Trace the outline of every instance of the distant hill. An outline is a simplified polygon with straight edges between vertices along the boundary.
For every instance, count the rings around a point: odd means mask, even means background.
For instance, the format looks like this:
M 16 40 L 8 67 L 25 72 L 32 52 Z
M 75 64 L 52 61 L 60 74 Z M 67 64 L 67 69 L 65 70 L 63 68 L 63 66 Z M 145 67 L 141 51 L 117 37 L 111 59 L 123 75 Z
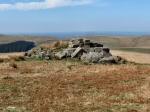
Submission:
M 103 43 L 105 46 L 112 47 L 141 47 L 139 48 L 144 47 L 150 47 L 150 36 L 138 36 L 140 37 L 134 36 L 89 36 L 87 37 L 83 36 L 78 38 L 86 38 L 96 41 Z M 54 37 L 48 36 L 34 36 L 22 35 L 18 36 L 4 35 L 0 35 L 0 44 L 5 43 L 13 42 L 18 41 L 31 41 L 36 43 L 37 44 L 46 43 L 50 43 L 54 41 L 59 40 L 59 39 Z M 71 38 L 66 39 L 68 40 Z
M 81 36 L 77 38 L 86 38 L 94 41 L 101 42 L 106 47 L 108 47 L 112 49 L 122 50 L 129 51 L 133 51 L 146 53 L 150 53 L 150 36 L 85 36 Z M 0 45 L 2 44 L 6 44 L 18 41 L 28 41 L 33 42 L 37 45 L 45 43 L 49 43 L 48 44 L 58 40 L 60 39 L 54 37 L 48 36 L 40 36 L 42 35 L 36 36 L 20 35 L 21 36 L 16 35 L 18 36 L 4 35 L 0 35 Z M 70 38 L 64 38 L 64 40 L 70 40 L 71 36 Z M 1 45 L 0 47 L 1 47 L 0 49 L 2 49 Z
M 112 48 L 123 47 L 129 47 L 144 48 L 142 47 L 146 48 L 144 47 L 148 48 L 146 47 L 150 48 L 150 35 L 149 37 L 147 36 L 148 37 L 145 36 L 141 37 L 143 36 L 139 37 L 133 37 L 133 36 L 131 37 L 127 36 L 129 37 L 121 36 L 97 36 L 93 37 L 86 37 L 86 38 L 96 41 L 103 43 L 104 45 Z
M 44 43 L 45 42 L 49 42 L 54 41 L 59 39 L 49 36 L 36 36 L 22 35 L 0 35 L 0 44 L 13 42 L 18 41 L 31 41 L 36 43 L 37 44 Z

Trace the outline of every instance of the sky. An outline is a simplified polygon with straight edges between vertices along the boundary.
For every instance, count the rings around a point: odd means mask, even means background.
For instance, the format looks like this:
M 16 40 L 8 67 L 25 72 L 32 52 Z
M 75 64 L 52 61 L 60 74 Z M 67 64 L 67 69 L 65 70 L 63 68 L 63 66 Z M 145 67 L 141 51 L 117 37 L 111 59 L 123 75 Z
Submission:
M 150 0 L 0 0 L 0 34 L 13 33 L 41 33 L 62 32 L 150 32 Z

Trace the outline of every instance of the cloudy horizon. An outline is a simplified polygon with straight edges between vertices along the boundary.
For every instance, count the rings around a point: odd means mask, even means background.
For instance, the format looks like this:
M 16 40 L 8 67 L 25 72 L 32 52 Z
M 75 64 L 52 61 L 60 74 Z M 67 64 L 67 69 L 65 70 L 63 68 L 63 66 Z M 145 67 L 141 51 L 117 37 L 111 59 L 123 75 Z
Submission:
M 45 9 L 49 9 L 59 7 L 69 6 L 73 6 L 84 5 L 92 3 L 94 0 L 45 0 L 41 1 L 36 1 L 32 2 L 34 1 L 27 2 L 23 2 L 7 3 L 0 3 L 0 10 L 36 10 Z
M 0 0 L 0 34 L 7 33 L 23 33 L 27 32 L 30 33 L 37 32 L 41 33 L 56 32 L 89 32 L 87 31 L 96 32 L 150 32 L 150 16 L 149 14 L 150 10 L 149 6 L 150 2 L 149 0 Z

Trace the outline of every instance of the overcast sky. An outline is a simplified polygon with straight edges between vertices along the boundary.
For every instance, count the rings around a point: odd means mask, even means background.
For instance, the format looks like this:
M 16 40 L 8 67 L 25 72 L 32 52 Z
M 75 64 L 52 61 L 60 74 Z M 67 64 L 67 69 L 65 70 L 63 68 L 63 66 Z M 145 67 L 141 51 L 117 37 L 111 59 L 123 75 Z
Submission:
M 101 31 L 99 32 L 108 31 L 112 31 L 135 32 L 150 32 L 150 0 L 0 0 L 0 33 L 41 33 L 58 32 L 62 32 L 95 31 Z

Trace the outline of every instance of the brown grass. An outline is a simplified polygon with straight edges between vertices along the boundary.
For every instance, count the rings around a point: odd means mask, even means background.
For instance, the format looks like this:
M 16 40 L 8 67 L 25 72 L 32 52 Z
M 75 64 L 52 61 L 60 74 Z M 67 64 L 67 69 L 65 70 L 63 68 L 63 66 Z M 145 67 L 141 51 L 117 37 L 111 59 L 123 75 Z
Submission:
M 47 44 L 45 43 L 40 45 L 42 48 L 47 49 L 53 49 L 51 50 L 55 49 L 66 48 L 68 46 L 68 42 L 64 41 L 55 41 L 57 42 L 53 42 L 52 44 Z
M 18 67 L 16 63 L 12 62 L 11 63 L 10 61 L 9 66 L 15 69 L 19 68 Z
M 25 61 L 25 57 L 23 56 L 17 56 L 13 55 L 15 56 L 9 56 L 9 60 L 12 61 Z
M 150 112 L 150 103 L 148 91 L 145 90 L 149 89 L 148 82 L 149 82 L 148 77 L 150 77 L 150 65 L 135 65 L 131 64 L 125 65 L 83 65 L 82 63 L 71 61 L 24 61 L 22 62 L 16 62 L 18 69 L 13 69 L 6 63 L 1 63 L 0 66 L 0 109 L 3 110 L 7 109 L 10 106 L 14 107 L 17 109 L 22 109 L 26 111 L 33 112 Z M 146 92 L 140 92 L 144 90 Z
M 120 56 L 128 60 L 129 61 L 130 61 L 143 64 L 150 64 L 150 54 L 143 53 L 139 53 L 126 51 L 112 50 L 111 51 L 113 55 Z
M 4 62 L 17 61 L 25 61 L 24 53 L 22 52 L 20 53 L 0 53 L 0 63 Z

